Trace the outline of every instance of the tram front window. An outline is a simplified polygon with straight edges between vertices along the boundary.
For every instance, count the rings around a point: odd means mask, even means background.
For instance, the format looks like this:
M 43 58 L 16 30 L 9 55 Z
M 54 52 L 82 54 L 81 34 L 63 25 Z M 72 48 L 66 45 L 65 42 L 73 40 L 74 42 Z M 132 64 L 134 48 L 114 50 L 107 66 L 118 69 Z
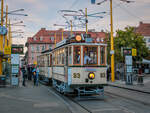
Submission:
M 81 56 L 80 55 L 81 51 L 80 46 L 76 46 L 75 48 L 74 46 L 74 64 L 80 64 L 80 58 Z
M 96 65 L 97 63 L 97 47 L 84 47 L 84 65 L 92 65 L 92 64 Z

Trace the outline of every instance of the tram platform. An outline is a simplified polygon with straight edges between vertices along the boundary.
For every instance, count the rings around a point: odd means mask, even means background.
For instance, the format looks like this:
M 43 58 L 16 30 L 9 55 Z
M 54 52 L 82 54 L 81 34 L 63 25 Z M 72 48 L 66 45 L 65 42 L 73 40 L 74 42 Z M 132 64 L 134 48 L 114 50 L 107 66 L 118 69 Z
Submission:
M 0 113 L 70 113 L 69 109 L 67 107 L 64 103 L 64 102 L 59 99 L 59 97 L 52 92 L 48 90 L 50 88 L 45 86 L 44 86 L 40 84 L 39 86 L 34 86 L 32 81 L 26 81 L 26 85 L 25 87 L 20 84 L 21 85 L 14 87 L 9 85 L 5 85 L 7 86 L 3 88 L 0 88 Z
M 142 92 L 150 93 L 150 74 L 145 74 L 147 75 L 143 75 L 143 83 L 138 83 L 138 81 L 133 81 L 132 84 L 128 85 L 130 84 L 126 84 L 126 81 L 119 80 L 115 80 L 115 82 L 108 81 L 107 84 L 110 86 L 119 87 L 128 89 L 135 90 Z

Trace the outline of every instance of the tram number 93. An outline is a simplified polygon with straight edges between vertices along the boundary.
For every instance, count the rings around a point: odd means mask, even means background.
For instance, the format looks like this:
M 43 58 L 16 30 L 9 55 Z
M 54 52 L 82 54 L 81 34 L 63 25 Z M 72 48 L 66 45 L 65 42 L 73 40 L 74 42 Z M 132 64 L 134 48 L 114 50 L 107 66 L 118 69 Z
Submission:
M 73 78 L 80 78 L 80 73 L 73 73 Z

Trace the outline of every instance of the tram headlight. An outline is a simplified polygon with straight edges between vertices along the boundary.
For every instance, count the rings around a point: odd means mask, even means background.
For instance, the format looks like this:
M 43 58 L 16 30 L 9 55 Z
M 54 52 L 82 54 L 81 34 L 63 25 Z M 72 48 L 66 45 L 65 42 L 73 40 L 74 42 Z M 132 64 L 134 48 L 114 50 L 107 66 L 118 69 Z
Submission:
M 76 41 L 81 41 L 82 40 L 81 35 L 76 35 L 75 37 Z
M 88 75 L 89 80 L 90 79 L 94 79 L 95 78 L 95 74 L 92 72 L 91 71 Z

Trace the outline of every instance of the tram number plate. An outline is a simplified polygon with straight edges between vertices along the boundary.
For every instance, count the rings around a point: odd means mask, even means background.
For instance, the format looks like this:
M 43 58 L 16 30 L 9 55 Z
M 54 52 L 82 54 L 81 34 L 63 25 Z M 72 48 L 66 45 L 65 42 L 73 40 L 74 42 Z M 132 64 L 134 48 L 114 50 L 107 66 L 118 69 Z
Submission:
M 73 73 L 73 78 L 80 78 L 80 73 Z

